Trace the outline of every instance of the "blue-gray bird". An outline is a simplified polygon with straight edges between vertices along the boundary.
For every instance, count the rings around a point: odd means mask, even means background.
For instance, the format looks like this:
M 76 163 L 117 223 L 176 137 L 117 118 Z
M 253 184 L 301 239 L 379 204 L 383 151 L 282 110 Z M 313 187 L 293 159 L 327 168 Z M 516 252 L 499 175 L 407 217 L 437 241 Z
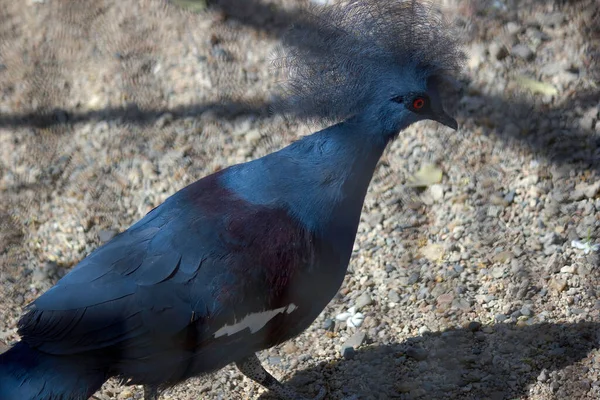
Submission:
M 264 157 L 219 171 L 180 190 L 122 233 L 90 254 L 59 282 L 29 305 L 18 326 L 21 340 L 0 357 L 0 400 L 66 400 L 87 399 L 111 376 L 125 383 L 146 385 L 146 399 L 155 398 L 160 390 L 235 362 L 242 373 L 286 400 L 302 399 L 264 370 L 254 353 L 289 340 L 308 328 L 340 288 L 349 262 L 366 193 L 377 163 L 388 144 L 413 122 L 430 119 L 457 130 L 457 122 L 443 110 L 438 87 L 443 79 L 459 70 L 463 57 L 458 43 L 430 5 L 415 1 L 377 0 L 351 0 L 339 5 L 316 9 L 284 38 L 285 52 L 279 65 L 287 72 L 286 87 L 275 108 L 305 119 L 331 121 L 331 126 Z M 315 398 L 324 398 L 324 389 Z

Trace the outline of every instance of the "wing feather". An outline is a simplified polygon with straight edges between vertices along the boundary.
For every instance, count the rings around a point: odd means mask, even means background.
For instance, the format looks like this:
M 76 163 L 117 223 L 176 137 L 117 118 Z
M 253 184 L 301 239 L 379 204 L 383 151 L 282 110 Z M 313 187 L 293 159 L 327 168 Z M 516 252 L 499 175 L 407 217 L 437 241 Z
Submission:
M 313 245 L 307 232 L 285 210 L 253 205 L 242 201 L 216 184 L 214 178 L 208 177 L 177 193 L 138 222 L 84 259 L 52 288 L 37 299 L 19 323 L 19 332 L 30 345 L 52 354 L 73 354 L 91 351 L 118 350 L 119 357 L 117 369 L 122 376 L 140 381 L 158 381 L 165 365 L 157 355 L 169 354 L 173 362 L 188 359 L 205 344 L 214 342 L 214 332 L 248 314 L 281 307 L 280 302 L 289 302 L 286 287 L 300 269 L 310 267 Z M 218 340 L 238 340 L 233 337 Z

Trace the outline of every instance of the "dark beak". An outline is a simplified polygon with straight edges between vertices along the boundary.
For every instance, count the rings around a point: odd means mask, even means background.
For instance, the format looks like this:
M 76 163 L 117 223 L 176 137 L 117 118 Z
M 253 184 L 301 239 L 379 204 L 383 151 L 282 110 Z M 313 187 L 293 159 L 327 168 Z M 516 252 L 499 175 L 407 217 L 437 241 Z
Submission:
M 444 125 L 453 129 L 453 130 L 457 130 L 458 129 L 458 125 L 457 121 L 453 118 L 451 117 L 443 111 L 442 111 L 436 115 L 434 119 L 436 121 Z

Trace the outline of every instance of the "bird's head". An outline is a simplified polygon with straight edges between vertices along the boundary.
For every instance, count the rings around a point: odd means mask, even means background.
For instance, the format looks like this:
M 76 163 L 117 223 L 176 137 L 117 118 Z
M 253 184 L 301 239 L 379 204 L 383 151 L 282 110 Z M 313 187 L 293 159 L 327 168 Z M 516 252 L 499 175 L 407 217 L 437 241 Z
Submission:
M 279 58 L 279 65 L 287 74 L 284 84 L 284 95 L 275 103 L 282 111 L 305 119 L 324 120 L 334 123 L 353 118 L 368 124 L 384 135 L 392 137 L 414 122 L 430 119 L 457 130 L 457 122 L 444 111 L 439 89 L 441 82 L 459 71 L 465 58 L 458 40 L 448 25 L 444 23 L 439 12 L 428 2 L 413 0 L 349 0 L 327 7 L 314 9 L 284 38 L 283 56 Z
M 424 74 L 419 74 L 418 68 L 405 70 L 403 75 L 388 77 L 388 84 L 382 86 L 381 90 L 374 95 L 370 104 L 366 106 L 363 112 L 358 114 L 358 118 L 370 125 L 378 127 L 378 132 L 393 138 L 402 130 L 413 123 L 423 120 L 433 120 L 453 129 L 458 130 L 458 122 L 443 109 L 441 94 L 438 87 L 440 83 L 433 77 L 429 77 Z M 410 76 L 406 75 L 412 72 L 418 72 Z

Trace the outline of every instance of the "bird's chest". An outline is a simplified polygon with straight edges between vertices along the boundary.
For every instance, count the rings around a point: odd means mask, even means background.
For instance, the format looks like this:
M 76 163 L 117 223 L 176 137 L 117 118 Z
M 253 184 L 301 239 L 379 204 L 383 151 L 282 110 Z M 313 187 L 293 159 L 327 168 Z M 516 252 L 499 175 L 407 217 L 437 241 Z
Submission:
M 261 211 L 229 218 L 224 231 L 226 235 L 228 268 L 217 273 L 222 279 L 211 279 L 215 290 L 213 297 L 223 309 L 234 310 L 230 318 L 215 332 L 215 337 L 244 334 L 256 350 L 273 346 L 301 333 L 312 323 L 337 292 L 346 272 L 354 237 L 353 232 L 333 236 L 316 234 L 285 213 L 270 209 L 267 213 Z
M 270 260 L 274 265 L 259 265 L 252 271 L 248 271 L 246 279 L 230 293 L 244 293 L 243 298 L 236 296 L 226 299 L 222 297 L 218 300 L 226 300 L 237 311 L 235 319 L 226 324 L 215 333 L 215 337 L 240 333 L 245 335 L 250 346 L 255 351 L 276 345 L 298 335 L 308 328 L 338 291 L 345 274 L 349 257 L 336 252 L 328 242 L 312 241 L 308 244 L 310 248 L 296 248 L 293 255 L 285 254 L 285 250 L 281 250 L 277 255 L 272 254 Z
M 342 284 L 348 265 L 349 255 L 341 254 L 326 243 L 316 243 L 316 253 L 312 259 L 311 264 L 301 267 L 287 283 L 283 289 L 273 301 L 280 309 L 285 307 L 285 312 L 278 313 L 278 318 L 274 319 L 268 328 L 268 346 L 276 345 L 301 333 L 309 327 L 335 295 Z

